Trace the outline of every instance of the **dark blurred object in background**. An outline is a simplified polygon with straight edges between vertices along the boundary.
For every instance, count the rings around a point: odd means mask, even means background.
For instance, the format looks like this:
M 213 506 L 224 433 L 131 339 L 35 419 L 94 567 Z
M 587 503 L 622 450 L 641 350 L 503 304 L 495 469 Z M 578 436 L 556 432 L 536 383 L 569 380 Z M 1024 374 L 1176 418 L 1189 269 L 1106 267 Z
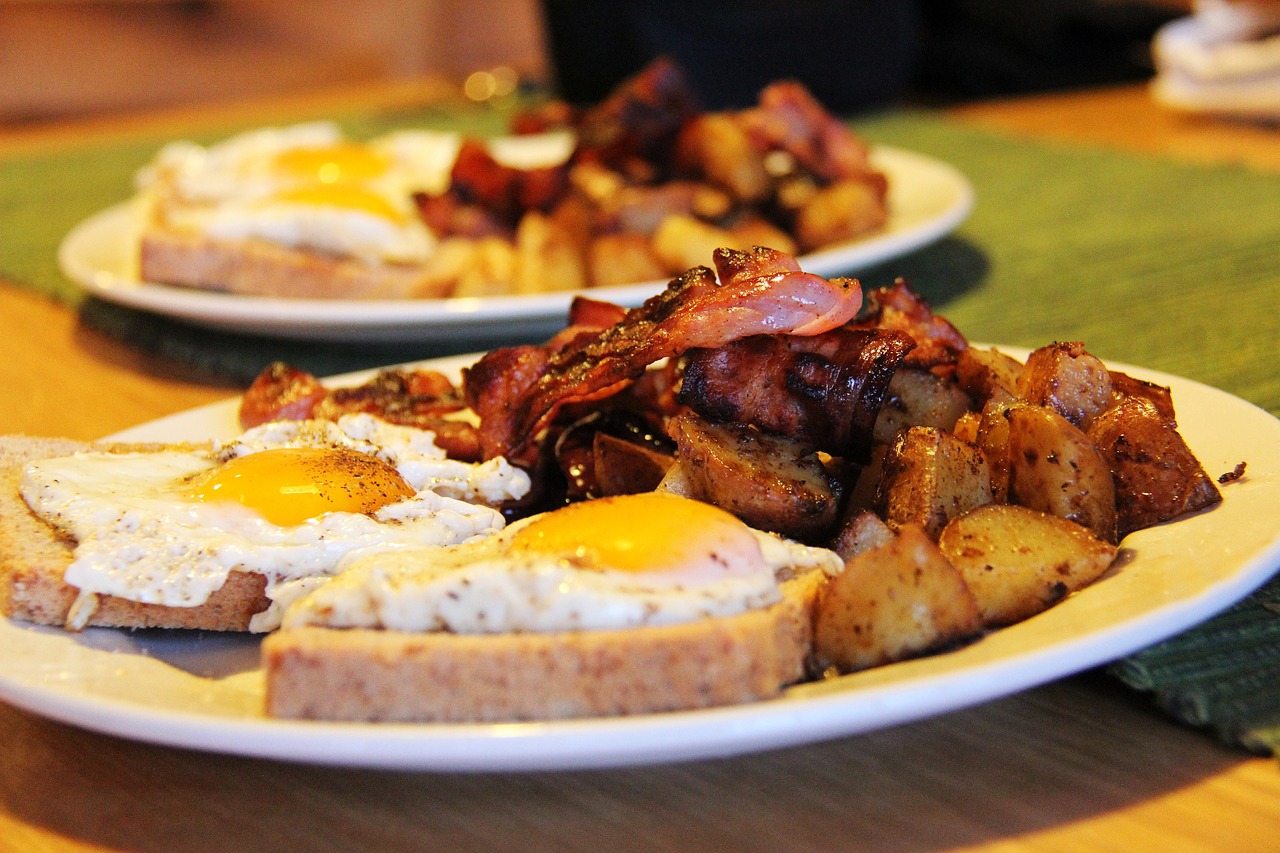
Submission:
M 1004 0 L 921 0 L 922 46 L 914 87 L 924 97 L 953 100 L 1097 85 L 1150 78 L 1154 71 L 1149 48 L 1156 29 L 1184 13 L 1175 4 L 1134 0 L 1039 0 L 1027 3 Z
M 759 90 L 774 79 L 797 79 L 832 111 L 848 113 L 891 104 L 911 95 L 929 101 L 966 99 L 1144 79 L 1152 74 L 1149 46 L 1156 28 L 1186 12 L 1159 0 L 1039 0 L 1027 4 L 1007 0 L 542 0 L 549 58 L 561 96 L 574 103 L 595 102 L 658 55 L 672 56 L 683 66 L 706 109 L 740 108 L 754 104 Z
M 560 95 L 572 103 L 596 102 L 658 55 L 669 55 L 683 66 L 705 109 L 743 108 L 755 104 L 758 92 L 771 81 L 787 78 L 801 80 L 825 106 L 844 113 L 890 102 L 905 92 L 915 65 L 919 24 L 915 3 L 880 0 L 543 0 L 548 51 Z

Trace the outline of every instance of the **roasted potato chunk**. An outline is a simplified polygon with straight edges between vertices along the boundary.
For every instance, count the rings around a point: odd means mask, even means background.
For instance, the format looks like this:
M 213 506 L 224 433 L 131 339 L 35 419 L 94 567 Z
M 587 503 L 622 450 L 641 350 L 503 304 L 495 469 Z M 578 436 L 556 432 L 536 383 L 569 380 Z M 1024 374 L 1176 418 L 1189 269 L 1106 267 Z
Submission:
M 1171 422 L 1165 418 L 1157 403 L 1142 397 L 1130 397 L 1104 412 L 1091 425 L 1088 434 L 1109 464 L 1114 479 L 1118 530 L 1120 536 L 1220 502 L 1223 496 Z
M 801 443 L 738 424 L 716 424 L 689 413 L 672 418 L 667 429 L 677 445 L 688 496 L 714 504 L 742 518 L 748 525 L 806 541 L 825 541 L 836 527 L 840 493 L 838 484 L 830 479 L 816 453 Z
M 598 431 L 593 438 L 593 463 L 595 480 L 602 496 L 640 493 L 655 490 L 675 461 L 669 454 Z
M 604 287 L 658 280 L 667 275 L 667 271 L 654 254 L 648 239 L 640 234 L 605 234 L 592 241 L 587 251 L 587 265 L 590 284 L 594 287 Z
M 863 552 L 888 544 L 894 537 L 893 531 L 876 515 L 870 511 L 863 510 L 855 513 L 845 521 L 830 547 L 846 561 Z
M 586 267 L 575 240 L 551 219 L 539 213 L 529 212 L 522 217 L 515 235 L 516 262 L 511 284 L 513 292 L 521 294 L 541 293 L 564 290 L 576 290 L 586 287 L 588 283 Z
M 653 234 L 652 241 L 653 252 L 669 275 L 676 275 L 690 268 L 705 264 L 717 248 L 732 247 L 735 242 L 728 231 L 688 215 L 670 215 L 664 219 Z
M 677 142 L 675 156 L 677 161 L 683 168 L 697 172 L 710 183 L 723 189 L 740 201 L 755 202 L 765 198 L 772 188 L 772 182 L 765 168 L 763 154 L 752 142 L 742 124 L 726 114 L 708 113 L 693 119 L 681 131 Z
M 1116 497 L 1110 468 L 1105 458 L 1089 437 L 1058 413 L 1042 406 L 1022 405 L 1007 411 L 1009 473 L 1008 502 L 1038 510 L 1073 521 L 1089 529 L 1108 542 L 1117 542 Z
M 1029 403 L 1046 407 L 1059 413 L 1074 425 L 1083 428 L 1110 403 L 1112 394 L 1110 373 L 1100 360 L 1086 352 L 1082 343 L 1063 343 L 1059 342 L 1036 350 L 1030 354 L 1018 380 L 1018 397 Z
M 1007 626 L 1045 610 L 1075 591 L 1093 582 L 1107 570 L 1116 555 L 1116 547 L 1073 522 L 1028 508 L 1010 505 L 988 505 L 953 520 L 943 531 L 938 544 L 943 555 L 959 572 L 974 597 L 987 627 Z
M 887 215 L 882 188 L 866 181 L 851 179 L 838 181 L 816 191 L 797 211 L 794 228 L 798 243 L 804 250 L 812 250 L 824 246 L 854 239 L 882 227 Z
M 928 426 L 952 431 L 957 420 L 972 407 L 972 402 L 967 394 L 952 380 L 941 378 L 926 370 L 900 367 L 890 381 L 873 432 L 875 441 L 890 442 L 899 431 L 912 426 Z
M 908 525 L 882 545 L 848 559 L 844 570 L 825 585 L 815 604 L 814 633 L 814 662 L 821 671 L 851 672 L 907 658 L 973 638 L 982 628 L 980 609 L 960 574 L 946 559 L 931 539 L 918 526 Z
M 989 466 L 984 454 L 976 447 L 943 430 L 931 427 L 913 427 L 899 434 L 886 455 L 880 490 L 880 500 L 885 521 L 891 528 L 899 529 L 910 524 L 918 525 L 935 540 L 949 520 L 974 508 L 992 502 Z
M 956 379 L 959 385 L 979 403 L 984 403 L 994 395 L 1001 394 L 1007 399 L 1017 394 L 1018 380 L 1024 365 L 1013 357 L 994 349 L 986 349 L 970 346 L 960 352 L 956 362 Z

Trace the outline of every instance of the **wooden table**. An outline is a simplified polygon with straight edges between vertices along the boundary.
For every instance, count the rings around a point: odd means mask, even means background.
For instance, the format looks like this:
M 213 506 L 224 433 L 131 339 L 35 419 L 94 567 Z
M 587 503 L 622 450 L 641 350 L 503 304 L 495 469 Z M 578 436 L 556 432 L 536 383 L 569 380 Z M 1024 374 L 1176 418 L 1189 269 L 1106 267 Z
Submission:
M 72 729 L 0 704 L 0 850 L 496 850 L 751 850 L 922 849 L 1079 850 L 1274 850 L 1280 843 L 1280 775 L 1274 760 L 1250 757 L 1156 715 L 1138 697 L 1091 673 L 974 708 L 862 736 L 753 756 L 638 769 L 544 774 L 439 775 L 330 769 L 202 754 L 129 742 Z M 7 318 L 0 342 L 0 386 L 7 392 L 1 430 L 90 438 L 235 393 L 235 389 L 206 383 L 79 327 L 71 311 L 0 285 L 0 316 Z M 1201 161 L 1243 162 L 1280 171 L 1280 131 L 1162 112 L 1139 86 L 968 105 L 951 111 L 962 120 L 1030 136 L 1080 141 Z M 223 110 L 0 134 L 0 152 L 58 145 L 88 133 L 109 136 L 227 118 Z M 400 89 L 332 95 L 335 104 L 374 97 L 411 99 L 423 93 Z M 237 108 L 239 116 L 269 115 L 276 105 Z

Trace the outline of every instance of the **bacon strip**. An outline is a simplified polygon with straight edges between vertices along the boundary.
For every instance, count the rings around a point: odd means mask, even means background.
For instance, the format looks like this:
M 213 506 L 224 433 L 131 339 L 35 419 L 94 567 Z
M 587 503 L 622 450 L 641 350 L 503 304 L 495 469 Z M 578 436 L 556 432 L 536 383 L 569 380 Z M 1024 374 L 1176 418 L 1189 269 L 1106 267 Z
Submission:
M 781 334 L 814 335 L 842 325 L 855 316 L 861 304 L 861 290 L 856 280 L 829 280 L 801 271 L 793 256 L 758 247 L 750 253 L 718 248 L 713 256 L 720 278 L 706 267 L 696 267 L 673 281 L 666 290 L 626 314 L 622 321 L 593 336 L 582 336 L 538 365 L 539 357 L 531 352 L 498 351 L 483 359 L 463 376 L 469 403 L 485 407 L 491 417 L 481 413 L 482 447 L 486 456 L 503 454 L 514 461 L 526 461 L 530 445 L 564 405 L 601 399 L 642 375 L 650 364 L 695 348 L 714 348 L 751 335 Z

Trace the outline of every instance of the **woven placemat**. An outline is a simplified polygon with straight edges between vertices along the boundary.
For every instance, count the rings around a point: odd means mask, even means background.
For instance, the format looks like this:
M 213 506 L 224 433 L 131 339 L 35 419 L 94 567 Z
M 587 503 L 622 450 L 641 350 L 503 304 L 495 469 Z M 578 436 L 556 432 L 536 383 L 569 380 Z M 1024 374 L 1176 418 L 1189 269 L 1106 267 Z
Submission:
M 1100 357 L 1175 373 L 1225 390 L 1280 414 L 1280 265 L 1280 177 L 1240 167 L 1188 165 L 1152 157 L 1029 141 L 963 126 L 932 112 L 896 112 L 859 119 L 854 126 L 872 141 L 922 152 L 953 164 L 972 180 L 979 200 L 972 216 L 953 236 L 864 274 L 864 284 L 874 287 L 902 275 L 973 340 L 1034 347 L 1056 340 L 1082 340 Z M 244 384 L 271 360 L 283 359 L 322 375 L 450 353 L 452 345 L 429 341 L 371 345 L 320 344 L 211 332 L 83 297 L 56 269 L 56 246 L 74 223 L 128 196 L 134 171 L 167 139 L 152 139 L 0 160 L 0 278 L 79 306 L 81 321 L 137 347 Z M 1147 691 L 1174 717 L 1248 749 L 1273 752 L 1280 739 L 1280 581 L 1275 579 L 1244 603 L 1188 633 L 1118 662 L 1108 670 L 1136 689 Z M 481 133 L 498 132 L 506 118 L 490 111 L 429 110 L 337 117 L 357 137 L 400 126 L 421 126 Z M 201 136 L 206 142 L 239 129 L 229 126 Z

